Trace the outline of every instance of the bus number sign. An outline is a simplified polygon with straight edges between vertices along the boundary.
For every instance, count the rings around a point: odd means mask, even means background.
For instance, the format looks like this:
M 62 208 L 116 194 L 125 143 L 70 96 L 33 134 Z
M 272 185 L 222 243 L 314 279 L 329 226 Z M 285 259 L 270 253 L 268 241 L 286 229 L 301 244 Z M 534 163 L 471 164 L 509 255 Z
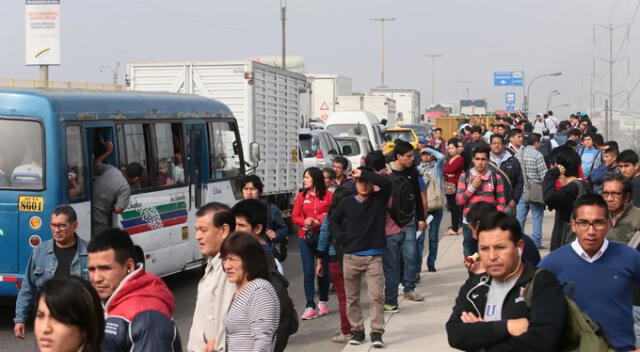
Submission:
M 40 196 L 20 196 L 18 200 L 18 210 L 28 212 L 42 212 L 44 209 L 44 198 Z

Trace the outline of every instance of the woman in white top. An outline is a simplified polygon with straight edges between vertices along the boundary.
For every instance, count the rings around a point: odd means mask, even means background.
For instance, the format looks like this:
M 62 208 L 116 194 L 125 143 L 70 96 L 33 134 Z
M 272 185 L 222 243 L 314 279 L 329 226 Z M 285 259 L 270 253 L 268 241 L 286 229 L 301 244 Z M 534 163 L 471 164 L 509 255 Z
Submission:
M 268 280 L 267 260 L 260 244 L 254 236 L 245 232 L 236 232 L 227 237 L 222 244 L 220 252 L 225 272 L 229 281 L 236 285 L 236 291 L 231 305 L 224 319 L 224 323 L 226 334 L 226 351 L 238 352 L 243 351 L 270 352 L 274 350 L 276 332 L 279 322 L 280 310 L 278 297 L 272 285 Z

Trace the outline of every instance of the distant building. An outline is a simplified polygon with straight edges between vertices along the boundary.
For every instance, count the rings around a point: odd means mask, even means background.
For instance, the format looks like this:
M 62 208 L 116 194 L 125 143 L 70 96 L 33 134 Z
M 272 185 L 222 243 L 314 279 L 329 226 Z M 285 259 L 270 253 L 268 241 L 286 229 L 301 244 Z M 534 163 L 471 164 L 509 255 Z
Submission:
M 460 114 L 465 115 L 486 115 L 487 111 L 487 104 L 486 100 L 460 100 Z

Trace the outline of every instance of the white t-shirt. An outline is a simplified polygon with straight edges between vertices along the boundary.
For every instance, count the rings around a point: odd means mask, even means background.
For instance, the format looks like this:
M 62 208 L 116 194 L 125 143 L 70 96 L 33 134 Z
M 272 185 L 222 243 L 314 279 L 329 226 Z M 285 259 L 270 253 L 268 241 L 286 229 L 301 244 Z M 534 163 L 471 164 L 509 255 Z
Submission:
M 517 277 L 509 281 L 504 282 L 500 282 L 495 279 L 491 282 L 484 313 L 484 321 L 498 321 L 502 320 L 502 311 L 503 303 L 508 293 L 514 286 L 518 278 Z

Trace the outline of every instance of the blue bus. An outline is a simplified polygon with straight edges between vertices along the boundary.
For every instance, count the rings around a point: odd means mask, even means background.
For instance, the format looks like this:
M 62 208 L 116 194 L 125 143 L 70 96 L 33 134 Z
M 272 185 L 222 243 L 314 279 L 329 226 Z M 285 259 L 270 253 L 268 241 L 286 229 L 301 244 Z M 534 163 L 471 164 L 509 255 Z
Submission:
M 162 93 L 72 91 L 67 90 L 24 90 L 0 89 L 0 296 L 16 296 L 20 286 L 32 248 L 52 237 L 48 226 L 52 210 L 59 204 L 69 204 L 77 211 L 79 223 L 77 234 L 87 241 L 92 235 L 93 160 L 101 154 L 105 162 L 121 169 L 136 161 L 145 168 L 142 179 L 132 192 L 128 208 L 113 216 L 111 225 L 125 230 L 144 251 L 147 270 L 162 276 L 200 266 L 202 261 L 193 229 L 194 215 L 198 207 L 212 200 L 232 204 L 242 197 L 236 181 L 245 174 L 245 163 L 237 123 L 228 107 L 212 99 L 197 96 Z M 252 146 L 252 159 L 259 159 L 259 148 Z M 110 142 L 113 147 L 111 153 L 104 151 Z

